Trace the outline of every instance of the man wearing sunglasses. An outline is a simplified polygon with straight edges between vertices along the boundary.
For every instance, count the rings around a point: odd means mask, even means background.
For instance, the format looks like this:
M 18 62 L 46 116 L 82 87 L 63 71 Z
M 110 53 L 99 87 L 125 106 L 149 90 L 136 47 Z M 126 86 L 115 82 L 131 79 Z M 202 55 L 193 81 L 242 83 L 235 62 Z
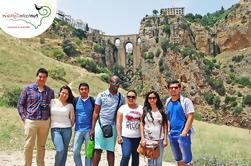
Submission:
M 109 87 L 108 89 L 98 94 L 98 95 L 95 101 L 95 106 L 93 115 L 92 128 L 90 134 L 92 136 L 94 136 L 95 140 L 95 149 L 93 159 L 93 166 L 98 166 L 101 156 L 102 150 L 106 150 L 107 151 L 107 155 L 108 165 L 110 166 L 114 166 L 114 154 L 116 139 L 116 134 L 115 121 L 116 113 L 118 109 L 121 105 L 125 104 L 125 98 L 118 91 L 120 84 L 120 80 L 118 76 L 115 75 L 110 78 Z M 108 127 L 107 130 L 102 130 L 106 127 Z M 109 130 L 108 135 L 104 134 Z
M 178 166 L 183 166 L 187 165 L 192 166 L 192 161 L 191 140 L 192 124 L 194 117 L 194 112 L 195 112 L 193 104 L 191 100 L 181 95 L 181 85 L 179 81 L 175 80 L 168 83 L 168 90 L 171 96 L 167 99 L 165 107 L 169 122 L 170 126 L 169 135 L 170 144 L 174 158 L 178 162 Z

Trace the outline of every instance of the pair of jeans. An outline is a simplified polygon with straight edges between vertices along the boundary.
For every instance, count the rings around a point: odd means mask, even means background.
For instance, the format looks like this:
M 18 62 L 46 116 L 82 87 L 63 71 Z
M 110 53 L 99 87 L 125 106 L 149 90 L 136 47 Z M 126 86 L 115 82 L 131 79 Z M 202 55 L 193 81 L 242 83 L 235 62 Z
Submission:
M 164 149 L 163 143 L 163 139 L 161 140 L 160 141 L 160 146 L 159 144 L 160 148 L 160 156 L 156 159 L 148 159 L 148 166 L 162 166 L 163 151 Z
M 122 158 L 120 162 L 120 166 L 128 166 L 129 161 L 130 159 L 131 154 L 132 156 L 132 164 L 130 165 L 135 166 L 139 166 L 139 155 L 137 151 L 137 148 L 140 142 L 140 139 L 142 138 L 134 138 L 122 137 L 123 141 L 122 145 L 121 143 L 122 154 Z
M 90 131 L 88 130 L 86 131 L 75 131 L 75 134 L 73 144 L 74 161 L 76 166 L 82 166 L 81 153 L 80 155 L 81 149 L 83 142 L 85 142 L 85 153 L 87 150 L 87 145 L 89 138 L 89 133 Z M 92 160 L 93 159 L 87 159 L 89 158 L 85 157 L 85 166 L 91 166 Z
M 55 147 L 56 152 L 55 159 L 55 166 L 65 166 L 66 161 L 67 157 L 68 148 L 72 133 L 72 128 L 70 127 L 68 128 L 51 128 L 51 133 L 52 141 Z
M 175 160 L 178 161 L 182 161 L 186 164 L 188 164 L 192 162 L 192 158 L 191 143 L 191 139 L 190 135 L 184 136 L 180 136 L 182 135 L 175 136 L 169 135 L 170 144 L 173 155 Z

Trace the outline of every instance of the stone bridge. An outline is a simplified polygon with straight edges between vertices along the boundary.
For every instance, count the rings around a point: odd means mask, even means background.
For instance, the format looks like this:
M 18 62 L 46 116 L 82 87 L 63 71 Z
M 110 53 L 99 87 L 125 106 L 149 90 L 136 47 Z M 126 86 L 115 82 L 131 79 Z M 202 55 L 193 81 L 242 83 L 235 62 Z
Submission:
M 133 69 L 135 70 L 138 66 L 140 64 L 141 54 L 141 40 L 139 34 L 134 34 L 130 35 L 119 35 L 117 36 L 103 35 L 103 39 L 107 41 L 109 41 L 115 45 L 118 50 L 118 64 L 123 66 L 123 67 L 127 68 L 129 64 L 127 55 L 126 50 L 126 45 L 129 43 L 133 44 L 132 45 L 132 51 L 133 57 L 132 61 Z

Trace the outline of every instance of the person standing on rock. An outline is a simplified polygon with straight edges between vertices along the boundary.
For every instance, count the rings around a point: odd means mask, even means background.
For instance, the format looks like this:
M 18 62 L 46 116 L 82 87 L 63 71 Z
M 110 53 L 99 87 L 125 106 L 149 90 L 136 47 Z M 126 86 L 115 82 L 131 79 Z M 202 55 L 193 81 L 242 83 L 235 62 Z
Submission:
M 36 78 L 36 83 L 31 84 L 24 88 L 21 93 L 18 103 L 18 111 L 21 118 L 24 123 L 25 137 L 24 154 L 25 166 L 31 166 L 32 162 L 33 150 L 36 140 L 37 150 L 36 161 L 38 166 L 44 166 L 45 164 L 44 160 L 45 154 L 45 146 L 49 130 L 50 122 L 50 102 L 54 97 L 54 91 L 49 87 L 45 85 L 48 76 L 48 72 L 45 68 L 41 68 L 37 71 Z
M 116 129 L 115 125 L 116 113 L 118 109 L 121 105 L 125 104 L 125 99 L 123 95 L 119 92 L 118 91 L 120 84 L 120 80 L 118 76 L 115 75 L 110 78 L 109 87 L 108 89 L 98 94 L 97 98 L 96 98 L 94 111 L 93 116 L 92 127 L 90 135 L 93 136 L 95 135 L 95 147 L 93 159 L 93 166 L 98 166 L 100 161 L 102 150 L 106 150 L 107 152 L 107 157 L 108 165 L 110 166 L 114 166 L 114 159 L 115 161 L 114 153 L 116 141 Z
M 129 90 L 127 93 L 127 104 L 121 106 L 118 111 L 117 116 L 117 140 L 118 144 L 121 144 L 122 154 L 122 158 L 120 162 L 120 166 L 128 166 L 131 154 L 132 156 L 132 166 L 139 166 L 139 155 L 137 151 L 137 147 L 139 146 L 140 140 L 140 119 L 142 115 L 143 111 L 143 106 L 136 104 L 137 94 L 135 90 Z
M 81 153 L 80 155 L 82 145 L 85 141 L 85 153 L 87 150 L 87 145 L 88 141 L 90 138 L 90 130 L 92 126 L 92 119 L 95 102 L 94 98 L 91 96 L 89 96 L 89 85 L 86 83 L 81 83 L 79 86 L 79 90 L 80 96 L 76 98 L 75 99 L 74 103 L 76 115 L 75 133 L 74 137 L 73 146 L 73 151 L 74 161 L 76 166 L 82 166 L 82 164 Z M 85 166 L 91 166 L 91 159 L 86 157 L 85 158 Z
M 195 112 L 193 104 L 191 100 L 181 95 L 181 85 L 179 81 L 175 80 L 168 83 L 168 89 L 171 96 L 167 100 L 165 105 L 169 123 L 170 125 L 169 136 L 170 144 L 174 158 L 178 163 L 178 166 L 192 166 L 192 160 L 191 141 L 192 125 L 194 117 L 194 112 Z
M 154 159 L 148 159 L 148 166 L 162 166 L 162 161 L 164 149 L 168 144 L 167 137 L 167 119 L 166 115 L 164 111 L 164 107 L 157 92 L 153 91 L 147 93 L 144 104 L 143 110 L 143 114 L 141 120 L 141 128 L 140 126 L 141 134 L 141 140 L 140 144 L 146 147 L 150 148 L 154 148 L 159 147 L 160 151 L 160 154 L 158 158 Z
M 73 103 L 74 97 L 70 88 L 66 85 L 65 85 L 60 88 L 59 94 L 59 98 L 57 99 L 52 99 L 51 102 L 50 106 L 51 114 L 51 138 L 54 145 L 56 151 L 55 160 L 54 166 L 65 166 L 65 165 L 67 158 L 68 148 L 72 134 L 72 126 L 74 125 L 75 119 L 74 108 Z

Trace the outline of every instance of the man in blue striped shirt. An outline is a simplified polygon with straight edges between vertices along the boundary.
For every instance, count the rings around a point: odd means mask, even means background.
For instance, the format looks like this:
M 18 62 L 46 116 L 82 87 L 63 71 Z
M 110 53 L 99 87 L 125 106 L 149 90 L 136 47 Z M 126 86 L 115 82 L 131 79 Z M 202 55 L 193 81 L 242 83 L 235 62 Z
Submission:
M 48 134 L 50 121 L 50 110 L 49 106 L 50 102 L 54 97 L 54 91 L 49 87 L 45 85 L 48 76 L 48 72 L 45 68 L 41 68 L 37 71 L 36 78 L 36 82 L 27 86 L 22 90 L 18 103 L 18 111 L 20 116 L 24 123 L 25 135 L 24 155 L 25 159 L 25 166 L 31 166 L 32 162 L 33 149 L 36 141 L 37 149 L 37 166 L 44 166 L 45 146 Z

